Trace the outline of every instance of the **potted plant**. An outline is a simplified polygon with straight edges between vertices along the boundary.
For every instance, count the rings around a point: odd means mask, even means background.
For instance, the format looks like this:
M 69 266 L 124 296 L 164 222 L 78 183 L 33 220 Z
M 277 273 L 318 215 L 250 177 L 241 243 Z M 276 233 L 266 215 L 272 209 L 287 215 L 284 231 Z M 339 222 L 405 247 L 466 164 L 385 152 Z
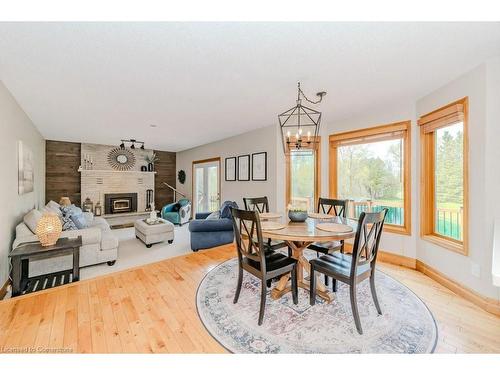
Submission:
M 158 161 L 159 159 L 155 152 L 153 152 L 149 155 L 146 155 L 145 160 L 147 161 L 148 165 L 148 170 L 149 172 L 153 172 L 154 170 L 154 163 Z
M 288 208 L 288 215 L 289 219 L 293 222 L 305 222 L 308 216 L 307 207 L 308 206 L 304 203 L 297 203 L 293 204 L 289 204 L 287 208 Z

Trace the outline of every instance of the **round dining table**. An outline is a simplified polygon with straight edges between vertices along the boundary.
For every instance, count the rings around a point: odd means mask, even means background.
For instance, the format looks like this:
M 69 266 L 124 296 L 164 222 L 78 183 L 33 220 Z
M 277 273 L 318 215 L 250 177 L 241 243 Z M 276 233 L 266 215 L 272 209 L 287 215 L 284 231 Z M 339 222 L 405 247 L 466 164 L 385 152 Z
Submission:
M 292 250 L 292 257 L 298 261 L 297 272 L 298 286 L 309 291 L 309 283 L 304 277 L 304 269 L 309 275 L 310 271 L 310 265 L 308 260 L 304 257 L 303 252 L 310 245 L 317 242 L 322 243 L 349 239 L 354 237 L 358 225 L 357 221 L 336 216 L 326 219 L 307 218 L 305 222 L 293 222 L 286 220 L 284 228 L 278 229 L 262 229 L 262 234 L 264 238 L 270 238 L 274 240 L 284 241 Z M 275 288 L 271 290 L 271 298 L 275 299 L 279 299 L 285 294 L 291 291 L 290 280 L 290 273 L 281 277 Z M 317 223 L 336 223 L 348 225 L 353 229 L 349 232 L 334 232 L 317 229 Z M 326 286 L 318 277 L 316 284 L 317 288 L 317 296 L 328 302 L 333 301 L 333 294 L 328 292 Z

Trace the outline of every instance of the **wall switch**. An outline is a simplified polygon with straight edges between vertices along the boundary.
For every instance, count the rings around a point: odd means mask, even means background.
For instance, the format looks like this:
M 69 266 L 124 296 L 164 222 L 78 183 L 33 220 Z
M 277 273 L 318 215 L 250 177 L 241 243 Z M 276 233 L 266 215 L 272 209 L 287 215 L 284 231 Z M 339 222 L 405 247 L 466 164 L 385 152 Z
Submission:
M 476 277 L 479 278 L 480 278 L 480 265 L 478 263 L 472 262 L 471 263 L 471 274 Z

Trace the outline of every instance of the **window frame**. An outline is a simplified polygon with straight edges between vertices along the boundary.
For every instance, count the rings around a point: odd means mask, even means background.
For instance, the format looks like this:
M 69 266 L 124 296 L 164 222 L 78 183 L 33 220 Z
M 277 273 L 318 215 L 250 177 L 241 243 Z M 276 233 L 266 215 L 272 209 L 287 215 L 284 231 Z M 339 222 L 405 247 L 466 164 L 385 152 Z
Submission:
M 468 148 L 468 97 L 465 97 L 435 110 L 420 117 L 418 121 L 420 132 L 421 153 L 420 158 L 420 237 L 424 240 L 465 256 L 468 256 L 468 236 L 469 228 L 468 224 L 469 206 L 469 174 L 468 167 L 469 163 Z M 457 118 L 461 118 L 463 125 L 463 200 L 462 223 L 462 241 L 445 236 L 436 232 L 435 227 L 435 196 L 434 192 L 435 180 L 435 138 L 436 130 L 446 127 L 455 123 Z M 426 131 L 426 126 L 432 129 Z
M 387 134 L 388 135 L 395 132 L 403 132 L 402 138 L 403 144 L 403 197 L 404 219 L 404 225 L 384 224 L 384 231 L 404 235 L 411 236 L 411 120 L 407 120 L 378 126 L 339 133 L 329 135 L 329 197 L 338 197 L 338 190 L 337 166 L 338 141 L 353 141 L 360 138 Z
M 313 208 L 315 209 L 319 198 L 321 193 L 321 136 L 316 136 L 314 144 L 315 144 L 315 148 L 310 148 L 315 154 L 315 177 L 314 200 L 314 204 Z M 285 164 L 286 174 L 285 178 L 286 182 L 286 199 L 285 206 L 286 208 L 291 201 L 291 152 L 287 152 L 285 155 Z

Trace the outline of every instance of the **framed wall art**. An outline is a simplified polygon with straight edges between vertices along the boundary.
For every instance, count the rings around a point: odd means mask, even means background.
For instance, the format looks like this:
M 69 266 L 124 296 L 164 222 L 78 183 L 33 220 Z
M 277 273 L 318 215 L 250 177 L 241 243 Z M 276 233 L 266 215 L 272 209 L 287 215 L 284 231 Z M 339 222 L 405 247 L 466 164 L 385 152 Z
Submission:
M 249 181 L 250 179 L 250 155 L 240 155 L 242 156 L 238 156 L 238 181 Z
M 261 152 L 257 153 L 252 153 L 252 181 L 267 181 L 267 152 Z
M 237 160 L 236 157 L 232 157 L 228 158 L 225 158 L 225 181 L 236 181 Z

